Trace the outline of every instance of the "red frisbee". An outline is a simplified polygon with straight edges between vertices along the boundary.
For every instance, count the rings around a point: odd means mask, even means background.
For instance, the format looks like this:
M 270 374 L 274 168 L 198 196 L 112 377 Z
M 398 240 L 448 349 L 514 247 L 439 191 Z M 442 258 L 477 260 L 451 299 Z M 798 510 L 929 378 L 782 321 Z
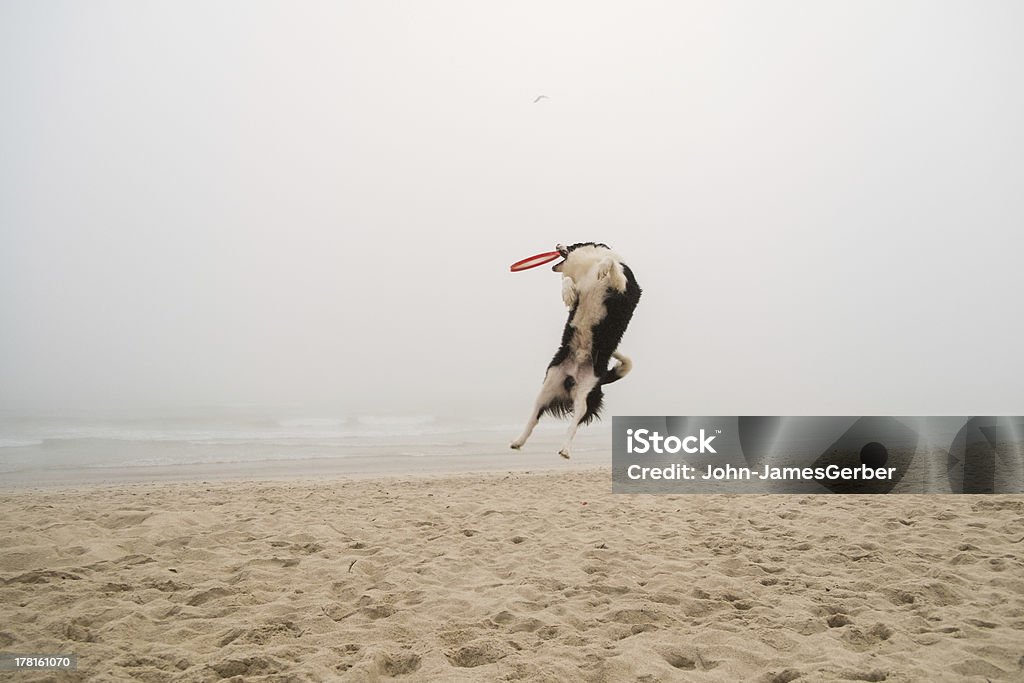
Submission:
M 537 267 L 550 262 L 562 256 L 558 251 L 552 251 L 535 255 L 516 262 L 509 267 L 512 272 L 517 272 Z

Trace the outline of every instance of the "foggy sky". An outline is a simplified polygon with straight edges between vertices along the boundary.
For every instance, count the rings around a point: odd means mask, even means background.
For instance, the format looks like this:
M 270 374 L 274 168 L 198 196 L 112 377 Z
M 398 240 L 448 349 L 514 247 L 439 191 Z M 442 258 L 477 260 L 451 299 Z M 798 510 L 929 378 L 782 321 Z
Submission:
M 325 405 L 347 412 L 526 414 L 566 318 L 557 275 L 545 268 L 510 275 L 508 264 L 562 242 L 605 241 L 632 266 L 645 293 L 621 348 L 636 362 L 632 376 L 609 389 L 609 414 L 1022 414 L 1024 111 L 1024 5 L 1014 2 L 455 3 L 451 2 L 10 2 L 0 5 L 0 404 L 17 410 L 236 403 Z

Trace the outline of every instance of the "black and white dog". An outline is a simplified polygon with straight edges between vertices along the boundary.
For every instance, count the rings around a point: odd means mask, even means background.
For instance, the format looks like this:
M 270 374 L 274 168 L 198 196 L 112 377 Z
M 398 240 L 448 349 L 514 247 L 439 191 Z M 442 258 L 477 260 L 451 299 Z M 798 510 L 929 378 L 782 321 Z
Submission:
M 553 271 L 562 273 L 562 294 L 569 311 L 560 346 L 548 367 L 542 387 L 523 432 L 510 446 L 519 450 L 527 440 L 543 414 L 548 413 L 558 417 L 571 416 L 571 423 L 560 455 L 569 459 L 572 441 L 580 424 L 587 424 L 599 415 L 603 400 L 602 386 L 619 380 L 631 370 L 633 361 L 616 350 L 641 297 L 641 290 L 630 268 L 605 244 L 588 242 L 556 247 L 564 259 L 552 267 Z M 613 357 L 617 362 L 612 368 L 608 366 Z

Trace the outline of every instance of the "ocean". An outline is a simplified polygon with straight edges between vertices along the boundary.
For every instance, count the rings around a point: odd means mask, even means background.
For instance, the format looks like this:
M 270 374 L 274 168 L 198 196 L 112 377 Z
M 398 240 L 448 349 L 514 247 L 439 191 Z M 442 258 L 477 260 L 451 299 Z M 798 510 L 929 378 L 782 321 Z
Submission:
M 261 411 L 221 410 L 198 414 L 133 416 L 101 415 L 0 415 L 0 486 L 66 485 L 173 479 L 306 477 L 387 474 L 443 473 L 565 466 L 557 453 L 567 423 L 551 420 L 542 422 L 522 452 L 511 451 L 507 443 L 520 432 L 522 424 L 509 417 L 472 418 L 425 415 L 343 415 L 282 413 L 276 415 Z M 611 464 L 611 420 L 603 424 L 582 428 L 574 446 L 574 463 Z

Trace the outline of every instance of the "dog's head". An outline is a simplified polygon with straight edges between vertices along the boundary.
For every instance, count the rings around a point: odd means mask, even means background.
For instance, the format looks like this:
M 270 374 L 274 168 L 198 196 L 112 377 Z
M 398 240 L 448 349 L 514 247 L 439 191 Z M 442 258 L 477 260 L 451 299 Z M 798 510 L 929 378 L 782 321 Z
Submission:
M 560 244 L 555 247 L 563 259 L 551 267 L 553 272 L 562 273 L 564 277 L 569 277 L 575 281 L 588 271 L 590 267 L 610 254 L 610 247 L 603 243 L 583 242 L 566 246 Z

